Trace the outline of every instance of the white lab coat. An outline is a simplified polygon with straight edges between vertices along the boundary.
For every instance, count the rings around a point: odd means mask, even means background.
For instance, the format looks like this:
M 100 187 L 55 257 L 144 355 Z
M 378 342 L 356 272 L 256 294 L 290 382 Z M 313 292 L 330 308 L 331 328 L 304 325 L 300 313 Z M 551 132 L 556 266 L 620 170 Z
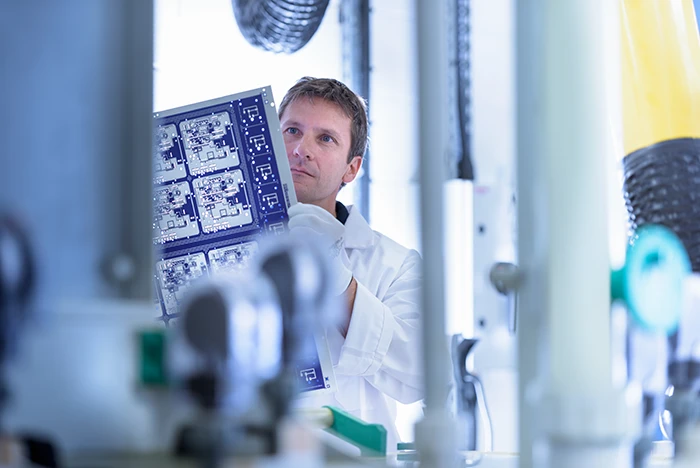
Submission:
M 351 205 L 346 223 L 345 245 L 352 273 L 358 284 L 351 320 L 345 339 L 336 328 L 327 331 L 328 342 L 337 380 L 337 393 L 330 395 L 303 398 L 301 402 L 303 407 L 328 405 L 337 406 L 367 422 L 383 424 L 388 432 L 387 451 L 395 451 L 398 438 L 396 427 L 396 402 L 413 403 L 423 398 L 423 387 L 420 348 L 420 316 L 421 258 L 416 251 L 407 249 L 383 235 L 372 230 L 363 217 Z

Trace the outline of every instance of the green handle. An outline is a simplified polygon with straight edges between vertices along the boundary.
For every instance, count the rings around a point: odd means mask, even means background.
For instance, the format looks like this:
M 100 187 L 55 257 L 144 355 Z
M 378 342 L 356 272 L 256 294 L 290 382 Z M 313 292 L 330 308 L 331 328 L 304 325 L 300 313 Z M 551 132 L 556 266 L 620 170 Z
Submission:
M 333 424 L 325 430 L 339 438 L 346 441 L 359 448 L 362 456 L 371 456 L 373 457 L 386 455 L 387 436 L 387 430 L 380 424 L 369 424 L 354 416 L 340 409 L 330 406 L 324 406 L 333 413 Z

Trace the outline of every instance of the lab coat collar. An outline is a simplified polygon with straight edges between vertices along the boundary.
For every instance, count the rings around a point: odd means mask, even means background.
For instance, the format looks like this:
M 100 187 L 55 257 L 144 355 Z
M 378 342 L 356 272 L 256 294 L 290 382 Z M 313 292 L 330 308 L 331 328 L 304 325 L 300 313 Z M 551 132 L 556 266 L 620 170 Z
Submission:
M 349 215 L 345 223 L 345 247 L 352 249 L 360 249 L 372 246 L 374 239 L 374 232 L 358 210 L 354 209 L 353 205 L 348 206 Z

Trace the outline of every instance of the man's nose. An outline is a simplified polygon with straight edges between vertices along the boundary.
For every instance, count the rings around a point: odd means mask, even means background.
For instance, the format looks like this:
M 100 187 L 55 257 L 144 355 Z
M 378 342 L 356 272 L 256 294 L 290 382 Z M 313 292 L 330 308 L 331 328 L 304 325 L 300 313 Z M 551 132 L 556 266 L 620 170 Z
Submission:
M 308 137 L 305 135 L 298 139 L 298 141 L 294 149 L 294 155 L 297 157 L 307 159 L 313 159 L 313 157 L 310 145 L 308 141 Z

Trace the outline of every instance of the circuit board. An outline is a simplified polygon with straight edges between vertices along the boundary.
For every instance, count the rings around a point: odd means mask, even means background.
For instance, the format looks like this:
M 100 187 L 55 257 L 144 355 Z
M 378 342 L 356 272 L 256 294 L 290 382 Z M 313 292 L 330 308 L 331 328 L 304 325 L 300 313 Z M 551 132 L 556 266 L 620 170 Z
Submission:
M 154 278 L 158 309 L 157 316 L 167 324 L 177 317 L 186 289 L 198 279 L 216 273 L 242 270 L 257 250 L 259 237 L 279 235 L 286 231 L 287 208 L 296 201 L 290 172 L 275 106 L 269 87 L 254 90 L 166 111 L 155 113 L 153 172 L 154 194 L 153 241 L 158 247 Z
M 252 241 L 227 247 L 215 249 L 211 249 L 208 253 L 208 259 L 213 274 L 226 272 L 239 271 L 246 267 L 250 259 L 254 256 L 258 249 L 258 242 Z
M 154 114 L 155 126 L 153 165 L 153 242 L 157 247 L 154 280 L 156 314 L 166 325 L 177 319 L 188 288 L 196 282 L 211 275 L 242 271 L 258 251 L 260 237 L 281 235 L 286 232 L 287 208 L 296 202 L 296 198 L 277 113 L 269 88 L 259 89 Z M 296 368 L 299 390 L 305 395 L 335 391 L 335 378 L 325 336 L 316 336 L 316 352 L 302 358 Z
M 208 266 L 204 256 L 201 252 L 195 254 L 176 257 L 165 260 L 157 261 L 156 268 L 158 280 L 159 292 L 166 310 L 176 313 L 177 308 L 182 299 L 187 287 L 194 281 L 207 274 L 208 270 Z

